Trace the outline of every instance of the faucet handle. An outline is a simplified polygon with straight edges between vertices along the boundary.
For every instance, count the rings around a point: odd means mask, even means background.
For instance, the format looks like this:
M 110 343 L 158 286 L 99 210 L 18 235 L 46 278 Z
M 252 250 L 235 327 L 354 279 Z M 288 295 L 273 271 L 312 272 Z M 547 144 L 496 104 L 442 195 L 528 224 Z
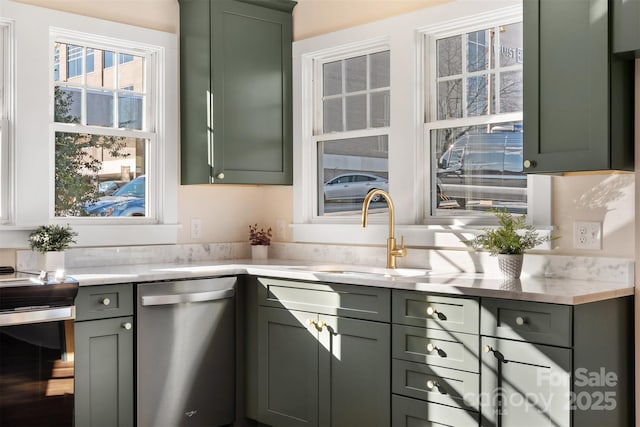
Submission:
M 396 245 L 393 249 L 393 255 L 397 257 L 403 257 L 407 255 L 407 252 L 405 246 L 404 240 L 404 236 L 401 236 L 400 241 L 400 246 Z

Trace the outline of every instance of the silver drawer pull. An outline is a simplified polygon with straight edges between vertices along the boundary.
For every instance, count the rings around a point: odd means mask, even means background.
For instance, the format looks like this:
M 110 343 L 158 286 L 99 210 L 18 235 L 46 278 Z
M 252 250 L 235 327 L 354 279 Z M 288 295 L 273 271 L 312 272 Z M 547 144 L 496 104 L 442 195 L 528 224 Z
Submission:
M 484 346 L 483 347 L 483 352 L 488 353 L 489 353 L 493 351 L 493 348 L 491 346 L 487 345 L 486 345 Z
M 109 306 L 111 302 L 109 298 L 105 298 L 103 299 L 102 299 L 101 303 L 105 306 Z
M 439 350 L 437 349 L 439 348 L 432 343 L 428 343 L 426 349 L 427 347 L 427 351 L 430 352 L 430 353 Z
M 437 313 L 437 310 L 434 308 L 430 306 L 426 309 L 426 311 L 427 315 L 432 316 Z
M 122 324 L 122 328 L 126 330 L 131 330 L 132 328 L 132 324 L 131 322 L 127 322 Z
M 517 317 L 516 318 L 516 324 L 520 326 L 521 326 L 527 323 L 526 320 L 526 318 L 519 316 Z

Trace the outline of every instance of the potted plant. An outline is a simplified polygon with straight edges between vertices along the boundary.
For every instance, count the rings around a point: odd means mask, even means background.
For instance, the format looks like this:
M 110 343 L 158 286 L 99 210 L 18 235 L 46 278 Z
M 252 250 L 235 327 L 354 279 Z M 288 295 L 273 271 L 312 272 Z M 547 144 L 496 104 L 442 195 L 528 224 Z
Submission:
M 40 254 L 38 266 L 43 271 L 54 271 L 64 268 L 64 250 L 68 248 L 71 243 L 75 243 L 74 237 L 78 234 L 73 231 L 69 225 L 64 226 L 53 224 L 51 225 L 44 225 L 40 226 L 29 235 L 29 244 L 31 249 Z
M 498 257 L 499 269 L 506 278 L 519 278 L 521 273 L 524 252 L 544 242 L 550 241 L 555 238 L 550 235 L 540 236 L 533 225 L 527 224 L 525 215 L 514 216 L 507 210 L 492 210 L 498 220 L 498 226 L 494 228 L 489 227 L 483 229 L 484 233 L 478 235 L 472 239 L 463 242 L 476 249 L 485 249 L 489 251 L 490 255 Z
M 252 254 L 252 259 L 267 259 L 268 255 L 268 247 L 270 246 L 272 234 L 272 229 L 268 228 L 266 231 L 262 228 L 258 229 L 258 225 L 257 223 L 253 225 L 249 225 L 249 238 L 251 246 Z

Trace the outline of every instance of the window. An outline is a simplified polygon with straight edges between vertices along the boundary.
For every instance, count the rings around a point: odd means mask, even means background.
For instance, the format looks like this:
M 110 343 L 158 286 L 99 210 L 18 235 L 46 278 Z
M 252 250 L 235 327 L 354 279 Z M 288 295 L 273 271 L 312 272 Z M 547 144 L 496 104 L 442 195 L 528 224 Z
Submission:
M 488 207 L 504 206 L 518 212 L 527 212 L 529 219 L 540 228 L 551 224 L 551 179 L 547 176 L 526 176 L 522 174 L 522 138 L 524 131 L 522 120 L 522 5 L 517 3 L 496 9 L 494 3 L 453 1 L 442 5 L 368 24 L 294 42 L 293 94 L 294 110 L 294 160 L 300 171 L 294 177 L 293 240 L 311 242 L 380 244 L 380 236 L 387 232 L 387 210 L 382 202 L 375 202 L 374 215 L 365 231 L 360 226 L 363 192 L 374 186 L 388 190 L 394 201 L 396 232 L 405 235 L 407 244 L 426 246 L 461 246 L 460 233 L 465 227 L 491 224 L 494 218 L 484 212 Z M 372 176 L 376 179 L 358 181 L 355 176 Z
M 10 134 L 9 130 L 11 122 L 12 110 L 10 101 L 13 88 L 11 70 L 12 59 L 11 57 L 12 23 L 4 21 L 0 19 L 0 223 L 7 223 L 10 219 L 10 214 L 11 210 L 10 201 L 11 176 L 10 169 L 11 162 L 9 157 L 11 152 L 10 148 L 11 142 L 9 138 Z
M 316 123 L 317 132 L 313 140 L 317 148 L 317 175 L 319 185 L 317 195 L 317 216 L 352 215 L 360 211 L 362 203 L 368 192 L 377 189 L 388 191 L 388 131 L 390 124 L 390 50 L 381 50 L 363 54 L 358 54 L 340 59 L 322 59 L 317 61 L 317 71 L 320 75 L 318 79 L 322 84 L 317 93 L 317 109 L 322 112 Z M 382 200 L 375 200 L 372 206 L 373 210 L 386 211 L 386 203 Z
M 135 54 L 123 54 L 112 48 L 106 50 L 97 46 L 82 46 L 79 41 L 69 42 L 61 37 L 55 41 L 55 52 L 72 52 L 74 60 L 67 58 L 67 63 L 78 71 L 76 64 L 84 51 L 86 56 L 87 72 L 66 81 L 53 80 L 54 107 L 52 123 L 55 149 L 55 180 L 54 211 L 56 217 L 154 217 L 148 210 L 150 196 L 146 189 L 146 177 L 149 172 L 151 146 L 156 144 L 157 137 L 150 123 L 155 123 L 154 103 L 148 90 L 149 80 L 153 80 L 153 52 L 143 52 Z M 93 73 L 94 57 L 113 59 L 113 55 L 128 58 L 99 73 Z M 99 189 L 112 185 L 122 186 L 109 195 L 102 194 Z
M 72 79 L 82 75 L 83 49 L 81 46 L 71 45 L 65 45 L 66 50 L 67 72 L 67 79 Z
M 523 140 L 522 111 L 522 69 L 523 61 L 522 22 L 498 24 L 471 31 L 458 31 L 458 35 L 429 35 L 429 51 L 434 53 L 427 94 L 434 93 L 430 119 L 426 123 L 427 133 L 424 138 L 430 144 L 429 157 L 431 204 L 429 211 L 433 216 L 474 215 L 491 208 L 506 208 L 513 212 L 527 213 L 527 178 L 522 169 Z

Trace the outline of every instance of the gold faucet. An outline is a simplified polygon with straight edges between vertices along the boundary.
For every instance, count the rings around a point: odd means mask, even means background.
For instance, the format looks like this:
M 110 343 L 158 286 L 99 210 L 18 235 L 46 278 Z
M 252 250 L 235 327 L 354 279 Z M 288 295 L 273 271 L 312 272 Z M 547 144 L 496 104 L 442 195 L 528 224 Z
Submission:
M 367 225 L 367 218 L 369 205 L 373 198 L 377 196 L 381 196 L 386 199 L 389 211 L 389 234 L 387 240 L 387 264 L 386 268 L 395 269 L 396 267 L 396 257 L 404 257 L 407 253 L 404 244 L 404 236 L 401 237 L 401 243 L 400 247 L 396 247 L 396 240 L 394 234 L 394 206 L 390 195 L 386 192 L 380 189 L 376 189 L 368 193 L 363 202 L 362 215 L 362 226 L 364 229 Z

